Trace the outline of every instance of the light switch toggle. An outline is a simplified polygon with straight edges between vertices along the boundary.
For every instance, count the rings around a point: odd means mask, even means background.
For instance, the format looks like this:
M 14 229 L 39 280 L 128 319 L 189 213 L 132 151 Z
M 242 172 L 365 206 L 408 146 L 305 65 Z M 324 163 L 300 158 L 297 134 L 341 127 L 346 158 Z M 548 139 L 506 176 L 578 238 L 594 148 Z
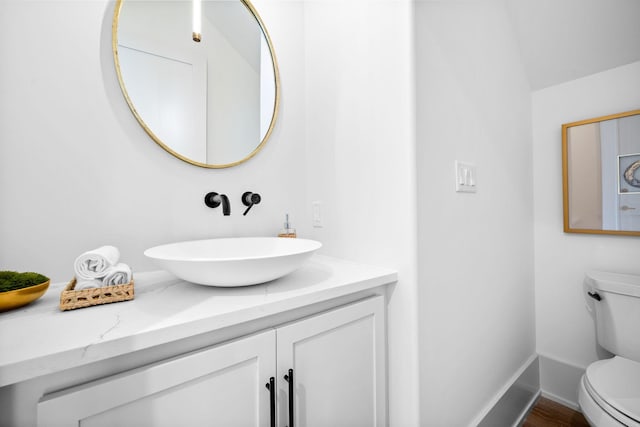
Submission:
M 466 192 L 475 193 L 477 190 L 477 175 L 476 166 L 473 164 L 459 161 L 455 161 L 456 183 L 456 192 Z

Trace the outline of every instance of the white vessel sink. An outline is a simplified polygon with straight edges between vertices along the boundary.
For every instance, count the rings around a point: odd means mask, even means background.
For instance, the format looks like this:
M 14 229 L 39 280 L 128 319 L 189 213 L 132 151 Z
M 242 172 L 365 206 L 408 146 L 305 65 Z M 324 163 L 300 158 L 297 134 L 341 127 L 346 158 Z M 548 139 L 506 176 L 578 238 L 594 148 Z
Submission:
M 154 260 L 159 266 L 186 281 L 203 285 L 227 287 L 254 285 L 270 281 L 290 273 L 297 269 L 318 249 L 322 246 L 320 242 L 305 239 L 269 237 L 244 237 L 240 238 L 224 238 L 181 242 L 158 246 L 145 250 L 144 255 Z

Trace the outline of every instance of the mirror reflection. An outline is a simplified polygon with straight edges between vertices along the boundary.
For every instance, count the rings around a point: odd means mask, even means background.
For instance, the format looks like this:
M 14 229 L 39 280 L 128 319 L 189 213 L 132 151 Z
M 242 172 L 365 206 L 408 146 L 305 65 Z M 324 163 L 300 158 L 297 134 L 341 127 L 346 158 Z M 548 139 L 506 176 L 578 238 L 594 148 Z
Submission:
M 246 160 L 257 153 L 267 140 L 275 124 L 279 94 L 277 67 L 270 40 L 262 22 L 251 4 L 243 0 L 119 0 L 114 14 L 113 47 L 118 76 L 125 97 L 134 115 L 152 139 L 173 155 L 197 166 L 217 168 L 233 166 Z
M 563 141 L 564 232 L 640 235 L 640 110 L 628 112 L 562 125 Z

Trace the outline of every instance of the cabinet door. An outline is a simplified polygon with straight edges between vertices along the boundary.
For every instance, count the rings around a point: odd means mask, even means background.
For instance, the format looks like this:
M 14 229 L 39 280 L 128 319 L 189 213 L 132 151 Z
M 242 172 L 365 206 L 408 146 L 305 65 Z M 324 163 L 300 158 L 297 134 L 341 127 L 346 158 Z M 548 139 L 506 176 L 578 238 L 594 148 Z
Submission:
M 366 427 L 386 425 L 386 382 L 384 300 L 381 296 L 375 297 L 293 323 L 276 329 L 278 358 L 278 425 L 293 427 L 354 427 L 361 426 Z M 289 369 L 293 369 L 293 424 L 289 419 L 289 383 L 283 376 L 289 374 Z
M 275 373 L 275 331 L 266 332 L 185 355 L 49 395 L 44 397 L 38 405 L 38 426 L 137 426 L 242 426 L 270 427 L 270 391 L 264 386 Z

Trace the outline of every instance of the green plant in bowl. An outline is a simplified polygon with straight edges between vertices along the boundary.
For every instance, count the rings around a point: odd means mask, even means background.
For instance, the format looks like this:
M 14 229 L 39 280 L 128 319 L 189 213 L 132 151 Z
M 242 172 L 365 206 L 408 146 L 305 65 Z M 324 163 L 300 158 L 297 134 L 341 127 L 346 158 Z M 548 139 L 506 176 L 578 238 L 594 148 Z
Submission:
M 27 272 L 21 273 L 13 271 L 0 271 L 0 311 L 4 311 L 23 306 L 41 297 L 46 291 L 50 283 L 50 279 L 42 274 L 31 272 Z

